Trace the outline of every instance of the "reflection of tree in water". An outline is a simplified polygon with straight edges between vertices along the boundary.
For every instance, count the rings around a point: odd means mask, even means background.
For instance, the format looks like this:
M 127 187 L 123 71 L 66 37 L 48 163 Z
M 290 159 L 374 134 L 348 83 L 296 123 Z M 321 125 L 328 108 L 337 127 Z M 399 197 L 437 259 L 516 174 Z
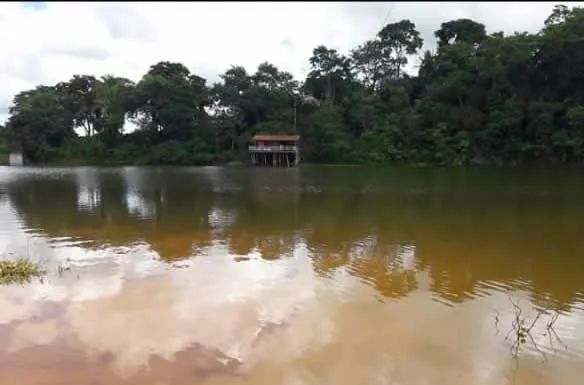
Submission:
M 394 245 L 379 246 L 375 240 L 366 239 L 357 242 L 348 250 L 330 254 L 324 250 L 316 253 L 313 259 L 315 270 L 319 275 L 329 276 L 340 268 L 345 268 L 348 273 L 360 279 L 364 282 L 372 286 L 382 295 L 388 297 L 403 297 L 418 287 L 415 270 L 411 263 L 416 256 L 413 247 Z
M 582 291 L 581 260 L 573 257 L 584 253 L 584 246 L 578 236 L 582 215 L 567 207 L 563 210 L 562 203 L 554 203 L 553 210 L 547 201 L 526 205 L 526 197 L 517 197 L 515 201 L 507 201 L 486 205 L 453 204 L 424 213 L 426 225 L 417 227 L 416 235 L 420 267 L 428 270 L 432 280 L 432 290 L 447 301 L 460 302 L 490 290 L 529 289 L 535 302 L 539 301 L 547 307 L 551 306 L 561 309 L 563 304 L 573 303 Z M 549 222 L 551 217 L 555 218 L 554 224 Z
M 190 169 L 131 168 L 108 172 L 86 169 L 87 174 L 64 174 L 61 178 L 42 177 L 15 180 L 6 185 L 11 201 L 23 216 L 27 226 L 52 237 L 73 237 L 92 241 L 96 244 L 125 245 L 145 241 L 165 259 L 189 258 L 196 248 L 210 246 L 214 240 L 224 244 L 235 254 L 243 256 L 257 250 L 265 260 L 289 256 L 300 243 L 306 244 L 318 275 L 326 276 L 341 268 L 366 282 L 386 296 L 403 296 L 417 288 L 416 271 L 424 270 L 430 275 L 430 290 L 448 302 L 461 302 L 485 292 L 519 287 L 529 289 L 535 302 L 561 309 L 581 298 L 584 288 L 581 259 L 584 249 L 580 234 L 584 213 L 572 184 L 566 185 L 553 181 L 561 196 L 538 194 L 549 181 L 505 177 L 472 177 L 468 172 L 449 174 L 445 171 L 397 172 L 387 175 L 388 171 L 356 172 L 333 168 L 329 170 Z M 406 263 L 399 245 L 415 245 L 415 257 Z
M 89 190 L 84 184 L 89 178 L 85 177 L 81 180 L 73 175 L 66 175 L 60 179 L 40 178 L 32 181 L 16 181 L 8 186 L 9 197 L 26 221 L 28 226 L 51 238 L 68 237 L 90 241 L 95 246 L 109 245 L 121 246 L 143 241 L 149 243 L 164 259 L 171 259 L 190 256 L 194 245 L 203 247 L 210 243 L 208 213 L 211 202 L 208 196 L 190 188 L 189 179 L 179 180 L 167 178 L 162 174 L 146 173 L 142 170 L 142 175 L 132 175 L 131 180 L 127 174 L 102 173 L 94 171 L 97 182 L 92 184 L 91 191 L 96 191 L 101 198 L 99 206 L 88 210 L 86 206 L 79 206 L 80 193 Z

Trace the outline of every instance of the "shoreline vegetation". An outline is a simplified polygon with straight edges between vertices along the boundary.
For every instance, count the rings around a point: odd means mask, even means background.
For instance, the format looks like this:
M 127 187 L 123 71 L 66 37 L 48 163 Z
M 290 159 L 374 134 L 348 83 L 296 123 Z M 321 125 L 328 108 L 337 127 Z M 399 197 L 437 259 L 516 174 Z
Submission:
M 211 85 L 180 63 L 162 62 L 153 65 L 138 82 L 112 75 L 99 78 L 89 75 L 74 75 L 70 80 L 21 92 L 14 97 L 6 127 L 0 126 L 2 157 L 6 159 L 7 149 L 22 152 L 28 165 L 249 165 L 247 150 L 251 137 L 256 133 L 300 134 L 301 162 L 312 164 L 387 165 L 457 165 L 584 164 L 584 9 L 557 5 L 537 33 L 518 32 L 508 35 L 498 32 L 487 34 L 485 25 L 469 19 L 445 21 L 435 33 L 437 49 L 422 51 L 424 43 L 412 20 L 404 20 L 386 24 L 374 38 L 344 53 L 323 45 L 316 47 L 309 59 L 310 71 L 305 79 L 298 81 L 290 74 L 265 61 L 252 74 L 240 66 L 232 66 L 221 75 L 221 81 Z M 421 54 L 417 75 L 410 75 L 403 70 L 416 54 Z M 124 131 L 129 121 L 136 128 L 133 132 Z
M 0 260 L 0 285 L 20 284 L 29 283 L 34 277 L 41 277 L 42 273 L 39 266 L 26 259 L 19 259 L 15 260 Z

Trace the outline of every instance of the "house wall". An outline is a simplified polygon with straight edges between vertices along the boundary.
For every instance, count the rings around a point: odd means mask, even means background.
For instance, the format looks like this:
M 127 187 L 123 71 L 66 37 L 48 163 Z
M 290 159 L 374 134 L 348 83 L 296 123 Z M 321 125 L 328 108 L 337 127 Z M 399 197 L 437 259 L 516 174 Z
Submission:
M 257 143 L 256 145 L 260 147 L 269 146 L 273 146 L 286 145 L 290 146 L 293 145 L 297 145 L 297 142 L 293 141 L 259 141 L 255 142 Z
M 22 166 L 23 164 L 23 157 L 22 153 L 10 153 L 9 156 L 9 165 L 12 166 Z

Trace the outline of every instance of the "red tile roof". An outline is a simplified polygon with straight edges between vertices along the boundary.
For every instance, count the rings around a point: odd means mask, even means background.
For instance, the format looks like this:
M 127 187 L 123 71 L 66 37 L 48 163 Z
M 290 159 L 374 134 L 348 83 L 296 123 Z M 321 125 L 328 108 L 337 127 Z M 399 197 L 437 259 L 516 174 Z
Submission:
M 252 140 L 257 141 L 297 141 L 301 138 L 300 137 L 299 135 L 278 135 L 258 134 L 253 137 Z

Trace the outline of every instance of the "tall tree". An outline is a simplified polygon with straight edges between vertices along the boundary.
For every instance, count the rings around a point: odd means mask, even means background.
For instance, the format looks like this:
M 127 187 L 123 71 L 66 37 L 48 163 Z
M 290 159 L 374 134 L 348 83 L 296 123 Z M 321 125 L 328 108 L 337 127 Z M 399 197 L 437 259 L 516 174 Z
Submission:
M 376 91 L 381 81 L 385 79 L 398 79 L 402 74 L 402 67 L 407 64 L 407 55 L 415 54 L 422 47 L 423 41 L 415 27 L 415 24 L 405 19 L 398 22 L 388 24 L 381 29 L 377 34 L 376 39 L 368 41 L 354 49 L 351 53 L 352 64 L 356 70 L 359 77 L 370 91 Z
M 441 24 L 441 28 L 435 32 L 435 35 L 438 39 L 438 46 L 441 47 L 445 45 L 459 43 L 466 43 L 475 46 L 481 43 L 487 37 L 484 25 L 469 19 L 465 19 L 463 18 L 446 22 Z
M 344 99 L 352 81 L 353 77 L 350 66 L 350 60 L 343 55 L 339 54 L 336 49 L 329 49 L 322 45 L 317 47 L 313 50 L 313 54 L 309 60 L 311 66 L 311 70 L 308 75 L 304 87 L 304 91 L 312 95 L 318 99 L 326 101 L 330 104 L 336 100 L 340 100 Z
M 215 144 L 217 149 L 223 141 L 228 143 L 228 149 L 234 152 L 239 136 L 247 129 L 249 120 L 247 107 L 246 109 L 247 94 L 252 86 L 252 80 L 243 66 L 233 66 L 220 76 L 224 83 L 218 83 L 214 85 L 211 91 L 214 102 L 212 107 L 215 126 Z
M 111 75 L 105 75 L 98 83 L 96 89 L 96 104 L 101 111 L 102 127 L 102 132 L 110 143 L 123 133 L 123 129 L 126 119 L 126 115 L 133 109 L 134 83 L 128 79 L 116 77 Z
M 68 81 L 57 84 L 56 89 L 60 95 L 66 108 L 73 113 L 74 123 L 76 127 L 83 127 L 87 136 L 93 136 L 99 129 L 100 112 L 96 102 L 96 93 L 97 81 L 95 77 L 90 75 L 75 75 Z
M 392 73 L 395 78 L 400 78 L 401 72 L 401 68 L 407 64 L 407 55 L 414 55 L 423 46 L 423 40 L 416 29 L 415 24 L 408 20 L 401 20 L 400 22 L 388 24 L 378 33 L 378 37 L 381 43 L 382 50 L 381 54 L 390 58 L 389 61 L 392 67 Z
M 21 148 L 25 157 L 34 161 L 48 160 L 49 155 L 47 151 L 62 145 L 66 139 L 75 136 L 73 128 L 73 115 L 64 107 L 57 91 L 54 87 L 39 87 L 33 90 L 21 92 L 15 96 L 12 106 L 9 111 L 11 115 L 7 125 L 8 134 L 11 145 Z
M 387 62 L 382 56 L 382 50 L 381 43 L 377 40 L 370 40 L 357 47 L 351 51 L 351 63 L 353 68 L 356 72 L 357 77 L 361 80 L 365 87 L 371 92 L 375 91 L 380 80 L 389 72 Z
M 146 118 L 143 122 L 143 128 L 158 133 L 163 137 L 185 138 L 191 132 L 196 129 L 198 123 L 205 119 L 206 115 L 204 107 L 210 104 L 210 97 L 203 78 L 191 74 L 185 66 L 179 63 L 161 62 L 151 66 L 149 71 L 136 86 L 136 100 L 138 113 L 143 114 Z

